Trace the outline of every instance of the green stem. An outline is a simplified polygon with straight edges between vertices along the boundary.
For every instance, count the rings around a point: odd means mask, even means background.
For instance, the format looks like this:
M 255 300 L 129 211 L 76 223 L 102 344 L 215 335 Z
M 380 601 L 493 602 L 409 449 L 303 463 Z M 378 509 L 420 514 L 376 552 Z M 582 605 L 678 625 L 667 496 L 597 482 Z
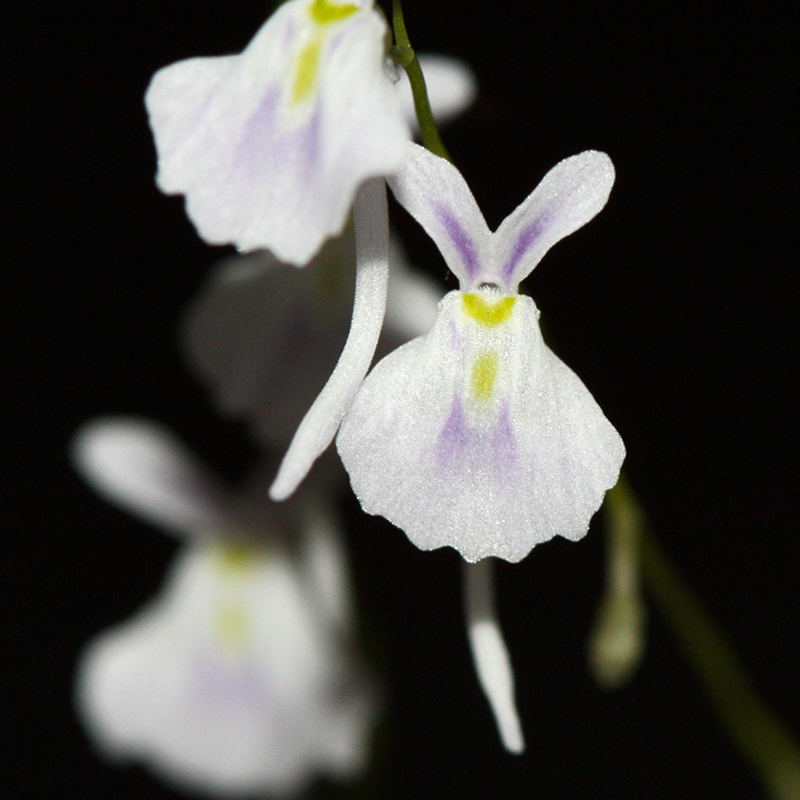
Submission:
M 404 68 L 408 76 L 411 87 L 422 143 L 428 150 L 445 159 L 452 161 L 439 133 L 431 110 L 424 78 L 419 62 L 409 40 L 405 24 L 400 0 L 393 0 L 393 26 L 396 45 L 392 48 L 392 56 L 395 62 Z
M 626 509 L 641 519 L 641 561 L 643 578 L 657 609 L 666 622 L 685 657 L 694 670 L 723 726 L 742 755 L 760 775 L 773 800 L 798 800 L 800 796 L 800 748 L 791 733 L 767 704 L 759 696 L 730 642 L 694 593 L 684 582 L 664 552 L 649 526 L 630 486 L 622 477 L 617 486 L 608 493 L 608 501 L 617 512 Z
M 605 521 L 607 543 L 606 560 L 606 581 L 605 590 L 597 609 L 595 621 L 587 643 L 588 664 L 592 675 L 600 687 L 606 690 L 617 690 L 630 681 L 639 666 L 645 650 L 646 609 L 640 590 L 640 535 L 642 521 L 638 508 L 630 501 L 608 503 Z

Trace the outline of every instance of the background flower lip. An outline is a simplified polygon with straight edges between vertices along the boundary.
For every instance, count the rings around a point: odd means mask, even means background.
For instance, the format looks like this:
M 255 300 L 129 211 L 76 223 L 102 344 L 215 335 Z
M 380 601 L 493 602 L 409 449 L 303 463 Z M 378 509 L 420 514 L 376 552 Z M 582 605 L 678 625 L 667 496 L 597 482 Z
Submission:
M 328 240 L 307 270 L 299 271 L 264 251 L 244 256 L 231 256 L 220 261 L 185 310 L 180 327 L 180 347 L 190 369 L 209 391 L 213 402 L 226 417 L 245 420 L 256 438 L 267 445 L 285 446 L 333 370 L 347 336 L 352 305 L 356 253 L 351 229 L 343 235 Z M 376 353 L 376 360 L 400 344 L 427 331 L 434 321 L 442 290 L 429 276 L 410 265 L 397 238 L 390 241 L 390 270 L 386 318 Z

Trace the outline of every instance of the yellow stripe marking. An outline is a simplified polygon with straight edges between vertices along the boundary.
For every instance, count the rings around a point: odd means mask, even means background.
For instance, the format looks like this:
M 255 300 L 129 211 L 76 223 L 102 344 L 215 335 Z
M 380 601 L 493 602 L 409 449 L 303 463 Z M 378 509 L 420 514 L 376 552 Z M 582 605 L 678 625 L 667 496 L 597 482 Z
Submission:
M 259 551 L 254 547 L 242 542 L 230 541 L 219 546 L 216 562 L 219 568 L 225 573 L 232 576 L 243 575 L 255 566 L 258 557 Z
M 317 78 L 322 45 L 322 38 L 318 36 L 303 47 L 298 57 L 297 68 L 292 95 L 292 102 L 297 103 L 306 100 L 313 95 Z
M 478 357 L 472 369 L 472 386 L 475 397 L 481 401 L 485 401 L 489 399 L 492 393 L 497 374 L 499 358 L 497 352 L 486 352 Z
M 235 647 L 240 647 L 247 640 L 250 627 L 245 609 L 239 604 L 219 609 L 217 613 L 216 630 L 217 635 L 224 645 Z

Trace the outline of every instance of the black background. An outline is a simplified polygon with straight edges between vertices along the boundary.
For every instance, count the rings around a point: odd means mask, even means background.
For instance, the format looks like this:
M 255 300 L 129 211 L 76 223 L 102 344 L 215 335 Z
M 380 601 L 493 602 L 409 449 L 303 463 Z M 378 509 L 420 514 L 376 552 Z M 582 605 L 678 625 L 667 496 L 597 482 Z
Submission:
M 450 150 L 494 228 L 557 160 L 588 148 L 606 150 L 616 163 L 617 181 L 609 205 L 591 225 L 554 248 L 527 283 L 565 360 L 582 378 L 627 441 L 627 470 L 665 547 L 729 633 L 760 690 L 793 730 L 800 733 L 797 442 L 797 289 L 796 39 L 774 5 L 583 4 L 408 0 L 405 13 L 414 47 L 461 56 L 475 67 L 482 91 L 474 108 L 445 133 Z M 5 585 L 11 587 L 4 650 L 9 778 L 20 781 L 20 797 L 172 797 L 142 769 L 113 770 L 96 759 L 71 711 L 72 670 L 81 647 L 93 634 L 128 616 L 158 587 L 176 544 L 98 501 L 71 472 L 64 453 L 71 433 L 84 419 L 107 412 L 135 413 L 163 420 L 230 479 L 241 475 L 255 454 L 241 427 L 218 421 L 174 349 L 176 318 L 220 253 L 198 240 L 177 198 L 164 198 L 153 185 L 154 154 L 141 99 L 153 71 L 180 58 L 239 51 L 265 18 L 265 3 L 166 0 L 156 3 L 42 5 L 7 12 L 4 123 L 11 137 L 5 149 L 3 288 L 7 401 L 3 519 Z M 760 786 L 732 749 L 656 614 L 652 612 L 647 658 L 631 686 L 613 695 L 596 690 L 584 666 L 585 640 L 602 584 L 602 537 L 599 524 L 579 545 L 557 540 L 499 571 L 500 607 L 515 665 L 528 752 L 519 759 L 503 753 L 471 667 L 462 624 L 457 556 L 452 552 L 420 553 L 389 524 L 362 516 L 352 498 L 344 500 L 358 591 L 380 648 L 391 701 L 386 751 L 373 793 L 375 797 L 761 798 Z M 414 261 L 443 279 L 446 271 L 434 247 L 397 212 Z

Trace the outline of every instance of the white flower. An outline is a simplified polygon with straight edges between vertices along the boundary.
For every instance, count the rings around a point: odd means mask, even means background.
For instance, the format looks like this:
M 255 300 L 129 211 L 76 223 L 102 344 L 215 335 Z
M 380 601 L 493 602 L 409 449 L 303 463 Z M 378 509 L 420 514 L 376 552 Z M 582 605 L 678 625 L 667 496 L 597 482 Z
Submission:
M 97 637 L 83 653 L 78 674 L 77 705 L 84 722 L 99 748 L 110 758 L 141 761 L 177 786 L 224 796 L 296 794 L 319 775 L 350 778 L 364 766 L 377 708 L 374 686 L 352 656 L 348 642 L 351 613 L 344 564 L 334 525 L 321 498 L 299 498 L 291 516 L 301 538 L 291 543 L 269 505 L 250 495 L 224 500 L 226 492 L 166 430 L 154 424 L 124 418 L 91 422 L 76 437 L 73 454 L 76 466 L 91 485 L 116 504 L 191 538 L 179 554 L 162 592 L 131 620 Z M 196 487 L 215 487 L 211 496 Z
M 518 562 L 537 544 L 559 534 L 573 540 L 582 538 L 607 489 L 615 484 L 625 452 L 621 439 L 577 376 L 547 348 L 542 339 L 536 306 L 530 298 L 517 293 L 518 286 L 552 245 L 586 223 L 604 206 L 613 183 L 614 169 L 607 155 L 591 150 L 563 161 L 551 170 L 534 192 L 492 234 L 462 176 L 451 164 L 410 143 L 410 157 L 390 184 L 399 200 L 433 238 L 462 287 L 444 297 L 432 332 L 401 347 L 378 364 L 363 383 L 339 431 L 337 445 L 355 491 L 367 513 L 381 514 L 399 527 L 423 550 L 452 545 L 471 563 L 491 555 Z
M 385 67 L 384 52 L 387 26 L 371 0 L 335 4 L 326 0 L 290 0 L 279 7 L 240 55 L 189 59 L 164 68 L 154 76 L 145 98 L 159 158 L 158 184 L 165 193 L 186 195 L 187 212 L 201 235 L 208 243 L 234 243 L 240 250 L 270 249 L 279 259 L 300 265 L 309 261 L 326 238 L 342 231 L 358 186 L 368 178 L 390 174 L 400 165 L 409 131 L 398 94 Z

